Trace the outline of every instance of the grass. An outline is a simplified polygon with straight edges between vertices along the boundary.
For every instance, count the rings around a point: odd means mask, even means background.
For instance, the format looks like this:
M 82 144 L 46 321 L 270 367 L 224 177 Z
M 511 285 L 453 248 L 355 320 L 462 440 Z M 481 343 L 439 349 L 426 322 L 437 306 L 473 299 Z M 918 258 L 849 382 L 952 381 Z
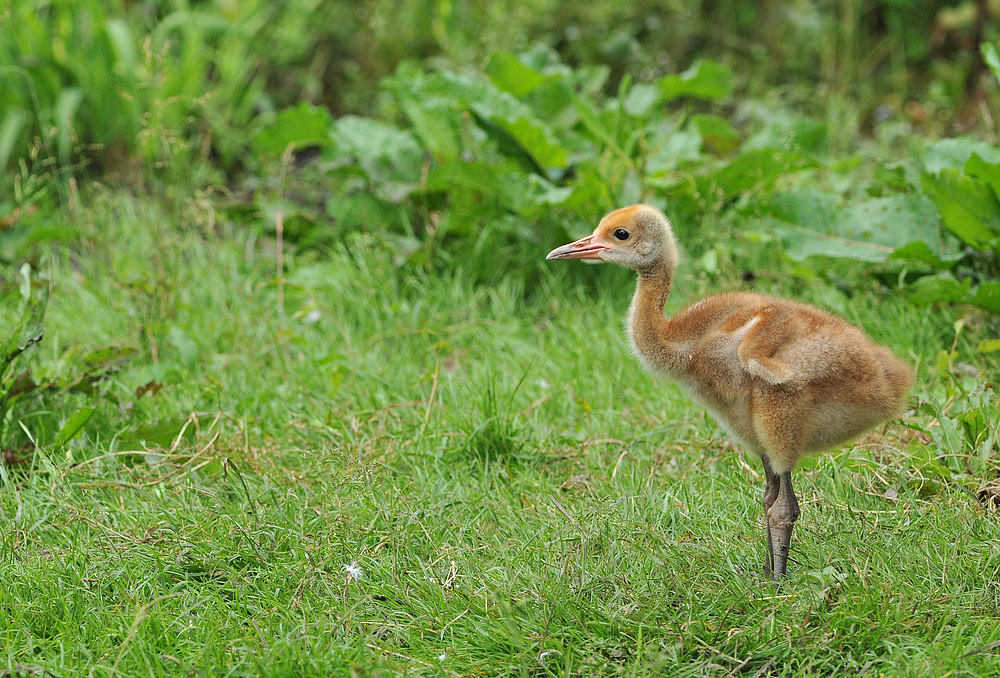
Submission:
M 282 275 L 275 275 L 274 241 L 187 205 L 172 210 L 122 192 L 98 191 L 70 218 L 77 231 L 72 249 L 52 254 L 51 332 L 34 356 L 41 370 L 63 351 L 131 344 L 141 353 L 111 386 L 130 407 L 105 404 L 67 450 L 36 447 L 30 468 L 0 466 L 0 675 L 267 675 L 679 675 L 987 675 L 1000 671 L 1000 562 L 996 512 L 983 508 L 972 490 L 995 470 L 935 483 L 906 451 L 902 427 L 889 427 L 855 447 L 812 459 L 795 475 L 803 512 L 794 535 L 791 574 L 777 590 L 763 580 L 762 475 L 754 460 L 737 453 L 719 428 L 671 385 L 653 381 L 633 360 L 621 329 L 633 282 L 625 271 L 603 270 L 577 285 L 567 267 L 554 268 L 530 295 L 510 278 L 475 287 L 460 273 L 433 274 L 394 266 L 392 250 L 373 237 L 357 235 L 325 253 L 287 251 Z M 933 370 L 939 349 L 951 347 L 953 317 L 894 297 L 857 296 L 845 304 L 845 315 L 922 366 L 913 402 L 938 399 L 942 378 Z M 155 454 L 142 454 L 129 431 L 186 417 L 188 430 Z M 673 309 L 733 280 L 708 283 L 687 267 L 669 304 Z M 800 290 L 800 299 L 828 299 L 830 290 L 815 284 Z M 962 335 L 958 350 L 968 360 L 976 336 Z M 28 419 L 24 425 L 41 441 L 44 422 Z M 152 382 L 160 385 L 142 397 L 135 389 Z M 910 420 L 927 426 L 929 415 L 910 413 Z M 778 278 L 767 292 L 791 289 Z

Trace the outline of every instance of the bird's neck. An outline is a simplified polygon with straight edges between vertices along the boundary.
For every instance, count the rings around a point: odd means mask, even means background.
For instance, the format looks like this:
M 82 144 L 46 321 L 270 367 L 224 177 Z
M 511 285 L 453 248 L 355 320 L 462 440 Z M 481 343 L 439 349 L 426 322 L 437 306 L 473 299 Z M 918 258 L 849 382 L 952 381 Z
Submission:
M 671 251 L 673 255 L 649 269 L 640 271 L 637 287 L 630 309 L 628 327 L 630 338 L 637 356 L 644 362 L 647 367 L 659 371 L 671 372 L 677 348 L 670 339 L 669 320 L 664 314 L 664 306 L 672 286 L 677 255 Z

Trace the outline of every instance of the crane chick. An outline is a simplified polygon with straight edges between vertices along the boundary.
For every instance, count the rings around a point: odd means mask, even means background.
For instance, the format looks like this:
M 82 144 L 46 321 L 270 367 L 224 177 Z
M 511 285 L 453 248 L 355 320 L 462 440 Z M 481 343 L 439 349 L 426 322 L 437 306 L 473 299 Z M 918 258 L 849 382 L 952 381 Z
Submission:
M 761 458 L 766 480 L 763 501 L 766 521 L 767 573 L 775 579 L 786 573 L 792 529 L 800 513 L 790 474 L 802 456 L 840 445 L 878 424 L 897 417 L 903 408 L 904 396 L 913 383 L 913 370 L 848 322 L 810 305 L 748 292 L 725 293 L 706 298 L 667 318 L 663 310 L 679 263 L 676 242 L 668 220 L 659 210 L 644 204 L 615 210 L 604 217 L 591 235 L 553 250 L 545 258 L 553 260 L 576 259 L 612 262 L 638 271 L 638 282 L 626 325 L 634 352 L 648 370 L 673 380 L 694 400 L 702 404 L 743 448 Z

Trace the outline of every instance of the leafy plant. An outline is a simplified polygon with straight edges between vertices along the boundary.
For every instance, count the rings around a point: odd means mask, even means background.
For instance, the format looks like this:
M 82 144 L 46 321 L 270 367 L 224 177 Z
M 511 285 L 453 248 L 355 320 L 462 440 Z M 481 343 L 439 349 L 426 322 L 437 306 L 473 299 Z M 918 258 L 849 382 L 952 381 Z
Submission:
M 98 400 L 111 394 L 104 387 L 106 378 L 117 371 L 134 356 L 134 349 L 112 347 L 89 352 L 76 358 L 68 352 L 61 356 L 59 368 L 45 367 L 35 370 L 30 361 L 31 349 L 44 339 L 43 321 L 48 302 L 48 286 L 40 284 L 33 277 L 30 265 L 26 264 L 20 268 L 18 289 L 9 293 L 0 303 L 10 321 L 10 326 L 0 345 L 0 439 L 6 464 L 17 464 L 27 461 L 27 451 L 34 446 L 62 447 L 81 432 L 96 411 Z M 65 412 L 68 405 L 70 409 L 63 420 L 55 419 Z
M 979 367 L 961 361 L 956 347 L 967 323 L 962 318 L 954 323 L 955 338 L 951 350 L 939 350 L 934 367 L 937 384 L 930 397 L 919 402 L 919 410 L 927 423 L 910 425 L 922 435 L 910 439 L 909 450 L 913 465 L 923 471 L 923 485 L 954 481 L 978 489 L 983 477 L 995 481 L 1000 469 L 996 461 L 1000 443 L 997 436 L 1000 413 L 994 385 Z M 980 357 L 997 349 L 996 343 L 983 341 L 975 351 Z
M 566 217 L 574 214 L 587 221 L 618 203 L 652 198 L 653 188 L 688 160 L 701 158 L 702 129 L 712 149 L 732 149 L 738 135 L 722 117 L 700 114 L 685 126 L 690 101 L 723 99 L 732 92 L 731 74 L 720 64 L 703 61 L 681 74 L 668 76 L 653 84 L 624 85 L 617 99 L 608 102 L 595 97 L 608 73 L 597 69 L 570 70 L 544 50 L 518 56 L 508 53 L 493 54 L 483 73 L 425 72 L 403 67 L 382 85 L 391 94 L 404 127 L 379 119 L 345 116 L 331 123 L 327 139 L 317 133 L 324 114 L 318 109 L 301 106 L 281 113 L 255 137 L 255 145 L 275 156 L 286 150 L 312 146 L 321 149 L 320 165 L 337 188 L 325 207 L 326 217 L 334 220 L 336 231 L 367 229 L 381 234 L 400 254 L 400 261 L 423 267 L 459 264 L 479 280 L 490 280 L 508 271 L 507 260 L 538 260 L 527 251 L 541 249 L 567 236 Z M 262 214 L 271 195 L 269 188 L 258 193 Z M 537 262 L 524 268 L 527 282 L 537 275 Z M 314 211 L 310 220 L 320 230 L 323 214 Z
M 116 2 L 52 0 L 44 3 L 14 2 L 0 24 L 0 88 L 5 93 L 0 105 L 0 171 L 26 160 L 36 139 L 42 142 L 42 157 L 60 165 L 96 165 L 100 171 L 134 180 L 146 167 L 167 168 L 186 175 L 193 157 L 211 155 L 223 168 L 232 169 L 239 163 L 255 164 L 248 150 L 245 129 L 253 129 L 259 114 L 296 100 L 303 94 L 316 99 L 319 87 L 303 63 L 312 58 L 304 46 L 326 49 L 331 57 L 340 49 L 340 37 L 350 35 L 354 18 L 350 9 L 336 2 L 295 3 L 282 7 L 261 0 L 233 5 L 226 3 L 150 2 L 137 6 Z M 325 26 L 314 39 L 302 39 L 302 30 L 312 26 Z
M 424 72 L 403 67 L 382 85 L 394 97 L 403 126 L 377 119 L 347 116 L 329 122 L 328 135 L 321 134 L 326 112 L 303 106 L 284 112 L 257 135 L 255 144 L 275 156 L 289 149 L 319 147 L 327 176 L 341 189 L 324 207 L 338 231 L 363 228 L 381 233 L 403 262 L 426 267 L 462 263 L 480 280 L 493 280 L 510 260 L 536 262 L 521 268 L 529 285 L 540 258 L 530 255 L 570 236 L 565 223 L 590 223 L 605 210 L 635 201 L 661 203 L 680 224 L 698 222 L 707 213 L 746 220 L 749 232 L 778 243 L 793 261 L 838 260 L 872 266 L 883 283 L 901 286 L 918 303 L 965 303 L 1000 311 L 996 245 L 1000 230 L 1000 151 L 969 138 L 943 139 L 916 150 L 916 163 L 891 166 L 880 164 L 852 190 L 816 187 L 816 178 L 844 173 L 853 183 L 860 173 L 833 166 L 827 154 L 825 127 L 817 120 L 793 116 L 768 121 L 746 138 L 721 114 L 701 112 L 732 94 L 731 74 L 723 65 L 706 61 L 652 83 L 623 82 L 617 99 L 605 100 L 592 96 L 601 74 L 568 69 L 547 52 L 534 51 L 517 56 L 506 52 L 493 55 L 482 73 Z M 308 217 L 311 231 L 322 230 L 323 214 L 317 210 Z

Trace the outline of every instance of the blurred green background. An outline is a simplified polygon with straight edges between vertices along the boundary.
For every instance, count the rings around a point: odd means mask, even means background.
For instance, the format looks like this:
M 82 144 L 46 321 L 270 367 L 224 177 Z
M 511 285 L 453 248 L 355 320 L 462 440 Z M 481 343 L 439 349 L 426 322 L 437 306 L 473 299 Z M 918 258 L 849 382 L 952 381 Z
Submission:
M 291 237 L 314 244 L 361 227 L 388 233 L 404 255 L 433 265 L 450 252 L 468 256 L 474 231 L 502 248 L 523 237 L 512 223 L 566 222 L 567 216 L 586 222 L 622 202 L 653 199 L 682 223 L 719 216 L 748 193 L 770 193 L 776 181 L 817 162 L 840 172 L 842 183 L 817 200 L 843 200 L 857 194 L 924 193 L 946 213 L 947 194 L 969 190 L 965 163 L 981 142 L 995 142 L 999 90 L 990 65 L 1000 33 L 1000 7 L 990 1 L 942 3 L 927 0 L 750 2 L 651 0 L 636 3 L 460 0 L 109 2 L 7 2 L 0 17 L 0 168 L 9 179 L 0 185 L 0 253 L 13 261 L 34 244 L 59 236 L 50 209 L 68 206 L 82 181 L 163 193 L 208 190 L 221 213 L 272 221 L 280 205 Z M 882 237 L 833 223 L 801 221 L 816 200 L 792 198 L 798 225 L 899 250 L 915 233 Z M 964 243 L 984 252 L 995 235 L 992 195 L 984 196 L 976 224 L 943 224 Z M 962 177 L 936 188 L 919 177 L 924 170 L 961 170 Z M 974 139 L 933 148 L 925 165 L 925 147 L 939 138 L 970 134 Z M 545 247 L 566 234 L 551 224 L 541 231 Z M 742 174 L 740 154 L 751 151 L 742 165 L 763 172 L 757 177 Z M 924 255 L 916 260 L 938 273 L 941 263 Z M 911 202 L 913 220 L 928 216 Z M 882 258 L 855 249 L 856 259 Z
M 636 3 L 478 0 L 266 1 L 138 2 L 8 1 L 0 18 L 0 168 L 15 172 L 21 162 L 57 161 L 61 170 L 73 165 L 96 173 L 121 172 L 127 176 L 160 163 L 197 158 L 233 174 L 260 166 L 252 151 L 252 136 L 281 109 L 303 102 L 321 106 L 335 115 L 394 116 L 398 106 L 380 82 L 401 68 L 478 70 L 497 52 L 536 53 L 572 69 L 596 69 L 591 93 L 608 96 L 686 69 L 698 58 L 714 59 L 733 72 L 734 101 L 763 98 L 824 120 L 838 143 L 869 135 L 889 120 L 906 121 L 918 133 L 940 136 L 973 130 L 994 132 L 981 106 L 995 103 L 996 89 L 979 54 L 979 44 L 998 39 L 997 3 L 887 0 L 873 3 L 850 0 L 763 2 L 647 0 Z

